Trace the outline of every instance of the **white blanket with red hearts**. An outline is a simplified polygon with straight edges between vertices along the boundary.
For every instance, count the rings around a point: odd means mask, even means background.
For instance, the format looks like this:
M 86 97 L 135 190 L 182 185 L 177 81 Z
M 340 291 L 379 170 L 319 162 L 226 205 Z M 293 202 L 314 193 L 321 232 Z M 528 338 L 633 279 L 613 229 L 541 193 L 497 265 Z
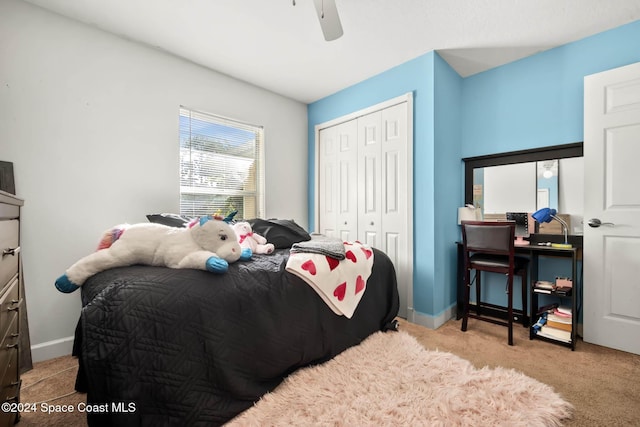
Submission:
M 291 253 L 286 265 L 286 271 L 296 275 L 301 278 L 312 287 L 331 309 L 338 315 L 343 315 L 348 318 L 352 317 L 366 289 L 366 282 L 372 270 L 374 255 L 370 247 L 359 242 L 344 242 L 345 252 L 345 259 L 341 260 L 322 254 L 301 252 Z

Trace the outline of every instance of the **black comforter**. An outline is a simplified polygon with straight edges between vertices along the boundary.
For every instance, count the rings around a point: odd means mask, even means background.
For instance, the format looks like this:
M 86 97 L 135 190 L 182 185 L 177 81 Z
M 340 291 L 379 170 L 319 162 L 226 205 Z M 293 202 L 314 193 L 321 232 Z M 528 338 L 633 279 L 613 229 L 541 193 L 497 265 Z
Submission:
M 83 307 L 76 337 L 75 350 L 80 362 L 77 389 L 87 392 L 89 425 L 204 425 L 220 425 L 251 406 L 265 393 L 273 389 L 290 373 L 300 367 L 326 361 L 351 346 L 358 344 L 371 333 L 391 327 L 398 310 L 398 297 L 395 272 L 392 263 L 384 253 L 374 249 L 375 261 L 364 295 L 351 319 L 336 315 L 309 286 L 297 277 L 285 271 L 289 250 L 277 250 L 273 255 L 255 255 L 251 261 L 233 263 L 226 274 L 219 275 L 197 270 L 178 270 L 160 267 L 136 266 L 107 270 L 92 277 L 82 287 Z

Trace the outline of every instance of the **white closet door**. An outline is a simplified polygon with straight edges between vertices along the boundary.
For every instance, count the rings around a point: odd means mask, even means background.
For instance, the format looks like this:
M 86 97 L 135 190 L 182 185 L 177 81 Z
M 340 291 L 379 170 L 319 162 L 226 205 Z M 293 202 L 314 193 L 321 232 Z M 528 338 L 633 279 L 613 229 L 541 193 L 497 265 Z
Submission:
M 321 233 L 332 237 L 336 237 L 344 241 L 357 240 L 358 221 L 357 212 L 357 125 L 356 121 L 350 121 L 322 130 L 320 134 L 320 223 Z
M 357 119 L 358 125 L 358 240 L 370 246 L 384 250 L 381 234 L 382 180 L 381 162 L 382 144 L 382 113 L 378 111 Z
M 406 105 L 397 105 L 381 111 L 384 130 L 381 153 L 382 159 L 382 175 L 384 182 L 384 187 L 382 193 L 382 228 L 384 232 L 384 249 L 398 267 L 399 261 L 403 256 L 401 248 L 405 242 L 407 223 L 406 215 L 407 197 L 407 177 L 404 169 L 407 163 L 406 148 Z
M 406 104 L 400 104 L 387 108 L 381 112 L 381 120 L 383 130 L 381 152 L 382 177 L 383 187 L 381 195 L 382 202 L 381 229 L 383 233 L 382 249 L 392 261 L 396 269 L 401 306 L 399 316 L 407 317 L 407 303 L 409 299 L 408 290 L 405 284 L 412 283 L 412 261 L 411 239 L 412 227 L 409 223 L 411 216 L 412 187 L 407 171 L 410 167 L 408 152 L 409 145 L 407 123 L 407 109 Z
M 359 240 L 386 253 L 392 261 L 396 270 L 400 300 L 399 316 L 408 318 L 412 316 L 413 281 L 412 274 L 413 243 L 412 234 L 412 199 L 413 187 L 412 150 L 413 138 L 411 133 L 413 104 L 410 97 L 398 102 L 390 101 L 344 117 L 344 121 L 337 124 L 327 123 L 327 127 L 319 126 L 317 151 L 318 179 L 317 203 L 318 229 L 320 233 L 347 241 Z
M 319 216 L 319 228 L 318 232 L 327 236 L 334 237 L 338 237 L 336 226 L 337 216 L 337 202 L 335 199 L 337 184 L 338 169 L 337 156 L 337 126 L 322 129 L 319 134 L 319 188 L 318 208 Z
M 358 240 L 384 251 L 393 262 L 398 280 L 401 305 L 399 314 L 403 317 L 407 317 L 408 288 L 403 284 L 412 283 L 411 262 L 412 252 L 410 234 L 412 229 L 409 220 L 408 211 L 411 205 L 411 187 L 407 171 L 409 162 L 408 152 L 407 111 L 407 104 L 399 104 L 366 115 L 358 118 Z

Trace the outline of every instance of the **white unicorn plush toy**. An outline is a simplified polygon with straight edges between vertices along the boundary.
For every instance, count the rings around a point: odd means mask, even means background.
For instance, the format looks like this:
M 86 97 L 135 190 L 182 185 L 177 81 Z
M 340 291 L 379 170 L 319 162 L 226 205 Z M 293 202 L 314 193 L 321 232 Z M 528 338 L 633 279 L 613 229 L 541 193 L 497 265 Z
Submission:
M 241 249 L 235 233 L 230 223 L 236 211 L 225 218 L 209 216 L 202 217 L 192 221 L 186 228 L 178 228 L 155 223 L 127 224 L 115 227 L 105 232 L 96 252 L 81 259 L 72 265 L 54 284 L 60 292 L 70 293 L 76 290 L 90 277 L 99 272 L 112 268 L 140 264 L 178 268 L 206 270 L 215 273 L 226 273 L 229 264 L 239 260 L 251 260 L 252 253 L 250 249 Z

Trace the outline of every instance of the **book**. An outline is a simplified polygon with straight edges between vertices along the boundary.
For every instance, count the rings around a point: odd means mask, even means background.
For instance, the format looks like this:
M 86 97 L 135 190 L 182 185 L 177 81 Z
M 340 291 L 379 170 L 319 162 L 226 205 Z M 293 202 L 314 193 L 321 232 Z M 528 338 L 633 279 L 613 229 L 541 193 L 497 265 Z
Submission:
M 544 325 L 537 331 L 537 335 L 568 343 L 571 343 L 571 332 L 555 328 L 548 325 Z
M 555 290 L 555 294 L 561 296 L 571 296 L 572 292 L 572 287 L 556 287 Z
M 553 283 L 546 281 L 536 281 L 534 285 L 534 288 L 543 289 L 547 289 L 551 290 L 555 288 L 555 286 Z
M 572 317 L 562 316 L 555 314 L 551 312 L 547 314 L 547 319 L 551 321 L 554 321 L 560 323 L 569 324 L 569 326 L 572 322 Z
M 561 317 L 553 314 L 548 314 L 547 319 L 547 325 L 554 328 L 570 332 L 572 331 L 572 318 Z
M 539 308 L 536 314 L 538 316 L 544 313 L 550 312 L 554 312 L 552 311 L 560 305 L 557 303 L 552 303 L 550 304 L 549 304 Z
M 554 311 L 555 314 L 563 315 L 567 316 L 571 316 L 572 314 L 572 310 L 570 307 L 564 306 L 558 306 Z

